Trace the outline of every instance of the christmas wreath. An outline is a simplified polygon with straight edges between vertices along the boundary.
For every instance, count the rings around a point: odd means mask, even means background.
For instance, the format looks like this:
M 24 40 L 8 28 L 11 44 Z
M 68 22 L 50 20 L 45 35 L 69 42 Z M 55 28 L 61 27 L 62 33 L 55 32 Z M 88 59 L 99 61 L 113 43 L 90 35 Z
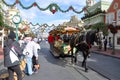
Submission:
M 107 28 L 109 28 L 111 33 L 114 34 L 116 34 L 118 31 L 118 29 L 112 25 L 108 25 L 110 26 Z

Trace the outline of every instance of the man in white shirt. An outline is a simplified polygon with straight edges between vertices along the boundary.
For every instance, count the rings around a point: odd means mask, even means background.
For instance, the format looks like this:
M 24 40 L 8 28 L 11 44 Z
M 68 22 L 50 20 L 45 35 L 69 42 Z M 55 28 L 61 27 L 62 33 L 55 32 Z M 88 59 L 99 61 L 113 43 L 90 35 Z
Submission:
M 33 66 L 33 62 L 32 59 L 34 54 L 35 57 L 37 61 L 38 59 L 38 49 L 40 49 L 40 45 L 39 47 L 38 45 L 35 41 L 35 39 L 34 39 L 30 41 L 29 40 L 23 52 L 24 55 L 25 53 L 26 57 L 26 61 L 27 63 L 25 71 L 28 75 L 32 75 L 33 73 L 33 69 L 32 71 Z M 38 46 L 38 47 L 37 48 L 37 46 Z

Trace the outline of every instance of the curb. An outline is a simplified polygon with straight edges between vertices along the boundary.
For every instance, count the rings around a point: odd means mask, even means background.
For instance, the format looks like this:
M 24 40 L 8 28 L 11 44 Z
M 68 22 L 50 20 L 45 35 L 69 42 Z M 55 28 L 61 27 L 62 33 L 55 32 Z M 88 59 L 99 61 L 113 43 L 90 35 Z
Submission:
M 90 51 L 93 53 L 102 55 L 111 57 L 115 58 L 120 59 L 120 57 L 117 57 L 113 55 L 104 54 L 104 53 L 96 51 Z

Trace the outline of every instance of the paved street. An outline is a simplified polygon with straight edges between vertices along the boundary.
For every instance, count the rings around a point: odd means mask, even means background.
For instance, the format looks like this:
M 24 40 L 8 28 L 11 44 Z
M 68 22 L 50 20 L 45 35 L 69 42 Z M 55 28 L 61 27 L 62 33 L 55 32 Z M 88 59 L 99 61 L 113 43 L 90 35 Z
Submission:
M 36 74 L 31 75 L 33 76 L 28 76 L 26 75 L 23 80 L 120 80 L 120 68 L 119 70 L 120 62 L 120 58 L 112 57 L 113 56 L 108 56 L 101 54 L 95 53 L 91 53 L 91 57 L 89 59 L 88 57 L 88 62 L 87 66 L 89 67 L 88 73 L 84 72 L 84 68 L 81 67 L 81 62 L 83 58 L 80 53 L 80 55 L 78 55 L 78 64 L 74 66 L 72 64 L 71 66 L 70 60 L 69 58 L 63 59 L 58 59 L 54 57 L 53 56 L 49 51 L 49 47 L 48 43 L 44 41 L 44 42 L 41 43 L 41 48 L 42 48 L 39 54 L 39 61 L 41 65 L 41 67 L 38 73 Z M 3 59 L 1 59 L 0 62 L 0 69 L 1 71 L 3 67 L 4 69 L 3 63 Z
M 95 72 L 90 69 L 89 68 L 89 72 L 88 73 L 84 72 L 84 68 L 81 68 L 80 65 L 76 66 L 72 66 L 70 63 L 70 59 L 69 58 L 63 59 L 57 59 L 53 57 L 49 51 L 49 47 L 48 43 L 42 43 L 41 46 L 42 48 L 40 54 L 39 52 L 39 57 L 40 57 L 39 61 L 41 65 L 41 67 L 39 71 L 39 72 L 40 73 L 34 74 L 31 76 L 25 76 L 24 80 L 109 80 L 107 79 Z
M 120 80 L 120 71 L 119 66 L 120 68 L 120 59 L 108 56 L 101 55 L 97 54 L 92 54 L 91 59 L 91 61 L 89 58 L 88 62 L 88 65 L 93 69 L 103 75 L 111 80 Z

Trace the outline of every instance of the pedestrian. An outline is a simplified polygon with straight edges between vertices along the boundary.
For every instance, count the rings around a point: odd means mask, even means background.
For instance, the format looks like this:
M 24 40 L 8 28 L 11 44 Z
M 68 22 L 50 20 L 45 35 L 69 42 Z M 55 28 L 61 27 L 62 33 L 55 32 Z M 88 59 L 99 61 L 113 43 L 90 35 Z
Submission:
M 60 38 L 60 35 L 58 33 L 55 37 L 55 39 L 57 42 Z
M 108 50 L 107 49 L 107 38 L 104 38 L 104 51 Z
M 48 41 L 50 46 L 50 50 L 53 51 L 54 43 L 54 36 L 50 33 L 48 37 Z
M 112 48 L 111 37 L 109 37 L 109 47 Z
M 39 58 L 38 55 L 40 48 L 41 50 L 39 42 L 37 38 L 34 38 L 35 46 L 34 44 L 35 48 L 34 46 L 34 52 L 32 60 L 33 62 L 33 70 L 36 74 L 37 73 L 39 68 L 40 68 L 40 65 L 38 61 Z
M 26 55 L 26 62 L 25 73 L 28 75 L 32 75 L 33 74 L 32 65 L 33 65 L 32 62 L 33 52 L 34 46 L 34 42 L 31 40 L 27 40 L 27 43 L 23 51 L 23 54 Z
M 22 52 L 22 51 L 19 44 L 15 39 L 16 36 L 14 32 L 12 31 L 10 31 L 10 34 L 9 34 L 7 39 L 6 40 L 4 44 L 4 50 L 3 48 L 4 52 L 4 66 L 7 67 L 9 76 L 8 79 L 9 80 L 13 80 L 14 78 L 14 71 L 17 75 L 17 80 L 22 80 L 22 72 L 20 68 L 20 62 L 19 57 L 21 56 Z
M 21 48 L 24 43 L 24 41 L 22 36 L 19 36 L 19 40 L 18 41 L 20 45 Z

